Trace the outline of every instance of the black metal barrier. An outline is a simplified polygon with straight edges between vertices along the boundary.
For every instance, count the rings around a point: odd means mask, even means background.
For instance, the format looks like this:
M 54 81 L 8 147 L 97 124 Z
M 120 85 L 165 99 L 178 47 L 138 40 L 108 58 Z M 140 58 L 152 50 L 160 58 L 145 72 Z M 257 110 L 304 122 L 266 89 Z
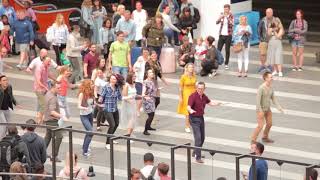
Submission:
M 131 170 L 131 147 L 130 140 L 146 143 L 149 147 L 154 144 L 170 147 L 171 149 L 171 159 L 170 157 L 171 165 L 171 179 L 174 180 L 176 179 L 175 168 L 175 150 L 180 149 L 187 149 L 187 174 L 188 180 L 192 180 L 191 154 L 191 150 L 199 149 L 202 151 L 208 152 L 212 156 L 216 154 L 221 154 L 235 157 L 236 176 L 236 180 L 240 180 L 240 160 L 246 158 L 252 158 L 252 166 L 254 180 L 257 178 L 256 173 L 256 159 L 264 159 L 264 160 L 277 162 L 280 166 L 285 163 L 287 164 L 291 164 L 305 167 L 306 180 L 310 180 L 310 171 L 316 168 L 320 168 L 320 165 L 314 165 L 306 163 L 295 161 L 291 161 L 273 158 L 257 156 L 249 154 L 241 154 L 232 152 L 216 150 L 212 149 L 202 148 L 191 146 L 190 143 L 180 145 L 169 143 L 163 142 L 144 139 L 136 138 L 125 136 L 118 136 L 110 134 L 106 134 L 75 129 L 72 128 L 72 126 L 61 127 L 42 125 L 35 125 L 16 123 L 0 123 L 0 126 L 12 126 L 37 127 L 41 128 L 50 129 L 52 134 L 52 179 L 57 180 L 56 158 L 55 149 L 55 142 L 56 132 L 61 131 L 68 131 L 69 143 L 70 172 L 70 179 L 74 179 L 73 168 L 73 133 L 90 134 L 88 135 L 100 136 L 110 138 L 110 179 L 115 180 L 114 165 L 114 140 L 121 139 L 126 140 L 127 152 L 127 174 L 128 180 L 130 180 Z

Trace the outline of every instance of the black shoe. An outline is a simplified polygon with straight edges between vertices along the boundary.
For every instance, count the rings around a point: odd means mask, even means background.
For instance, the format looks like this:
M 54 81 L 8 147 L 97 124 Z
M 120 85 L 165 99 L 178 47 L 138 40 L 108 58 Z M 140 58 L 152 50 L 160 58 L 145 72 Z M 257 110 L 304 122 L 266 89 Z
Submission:
M 143 134 L 145 135 L 149 135 L 151 134 L 147 131 L 144 131 Z
M 148 130 L 155 131 L 157 130 L 154 128 L 149 127 Z

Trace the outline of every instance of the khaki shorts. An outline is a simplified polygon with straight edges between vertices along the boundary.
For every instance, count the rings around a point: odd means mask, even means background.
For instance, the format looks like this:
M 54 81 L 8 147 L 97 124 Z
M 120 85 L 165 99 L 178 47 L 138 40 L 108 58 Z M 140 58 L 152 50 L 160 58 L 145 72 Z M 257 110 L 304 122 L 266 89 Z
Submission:
M 267 54 L 268 44 L 267 42 L 261 42 L 260 41 L 259 46 L 260 55 L 266 55 Z
M 36 94 L 39 107 L 39 112 L 44 113 L 45 109 L 45 93 L 43 92 L 35 92 L 35 94 Z
M 30 45 L 28 44 L 18 44 L 18 45 L 20 52 L 29 52 L 30 50 Z

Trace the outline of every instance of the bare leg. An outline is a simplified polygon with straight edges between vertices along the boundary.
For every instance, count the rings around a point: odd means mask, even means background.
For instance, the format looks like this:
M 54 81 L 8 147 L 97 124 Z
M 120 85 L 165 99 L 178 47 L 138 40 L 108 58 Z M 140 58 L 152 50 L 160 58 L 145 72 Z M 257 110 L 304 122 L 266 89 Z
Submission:
M 303 48 L 298 48 L 299 54 L 299 67 L 302 67 L 303 66 L 304 58 L 304 48 L 302 47 Z

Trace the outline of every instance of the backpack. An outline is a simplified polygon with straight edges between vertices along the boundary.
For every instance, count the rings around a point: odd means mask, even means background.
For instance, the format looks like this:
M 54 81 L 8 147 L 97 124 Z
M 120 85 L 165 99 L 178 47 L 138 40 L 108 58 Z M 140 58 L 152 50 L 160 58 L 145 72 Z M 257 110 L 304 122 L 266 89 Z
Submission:
M 155 180 L 154 177 L 156 170 L 157 170 L 157 166 L 154 166 L 152 169 L 152 170 L 147 178 L 142 174 L 142 180 Z
M 222 65 L 224 62 L 224 58 L 222 54 L 219 50 L 215 49 L 215 51 L 216 59 L 219 65 Z
M 17 149 L 17 146 L 19 142 L 19 138 L 18 138 L 14 136 L 5 136 L 0 142 L 0 166 L 1 170 L 0 171 L 7 168 L 10 168 L 10 166 L 13 162 L 18 160 L 19 158 L 19 153 Z

